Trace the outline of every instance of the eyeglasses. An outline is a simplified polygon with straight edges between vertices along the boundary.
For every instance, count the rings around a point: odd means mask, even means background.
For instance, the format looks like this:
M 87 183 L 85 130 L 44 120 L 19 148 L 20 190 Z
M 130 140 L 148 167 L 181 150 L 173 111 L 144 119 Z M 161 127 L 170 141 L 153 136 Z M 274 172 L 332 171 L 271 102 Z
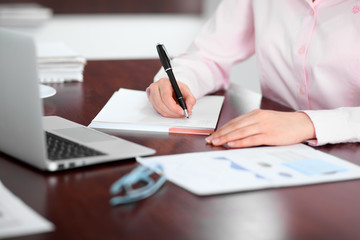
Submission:
M 113 196 L 119 194 L 123 192 L 124 194 L 120 196 L 111 197 L 110 204 L 114 206 L 121 204 L 131 203 L 147 198 L 153 194 L 165 183 L 166 179 L 165 175 L 163 173 L 163 167 L 159 164 L 147 166 L 140 165 L 132 171 L 113 183 L 110 188 L 110 192 Z M 156 181 L 149 176 L 155 173 L 159 174 L 160 176 Z M 146 185 L 137 188 L 133 187 L 139 183 L 145 184 Z

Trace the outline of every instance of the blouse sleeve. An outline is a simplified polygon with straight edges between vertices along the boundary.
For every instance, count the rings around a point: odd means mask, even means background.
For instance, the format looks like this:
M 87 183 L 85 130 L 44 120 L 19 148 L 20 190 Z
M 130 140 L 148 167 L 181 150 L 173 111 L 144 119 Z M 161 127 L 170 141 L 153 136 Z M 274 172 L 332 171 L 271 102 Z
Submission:
M 187 84 L 196 98 L 202 97 L 208 93 L 228 88 L 229 84 L 229 76 L 231 68 L 235 63 L 245 60 L 255 53 L 253 12 L 251 0 L 223 0 L 220 4 L 214 16 L 208 20 L 190 46 L 187 52 L 172 60 L 172 67 L 177 80 Z M 155 81 L 167 76 L 165 72 L 161 69 L 154 78 Z
M 315 128 L 316 138 L 317 139 L 308 141 L 309 145 L 317 146 L 327 144 L 333 144 L 345 142 L 360 142 L 360 107 L 344 107 L 330 110 L 307 110 L 302 112 L 306 113 L 312 121 Z

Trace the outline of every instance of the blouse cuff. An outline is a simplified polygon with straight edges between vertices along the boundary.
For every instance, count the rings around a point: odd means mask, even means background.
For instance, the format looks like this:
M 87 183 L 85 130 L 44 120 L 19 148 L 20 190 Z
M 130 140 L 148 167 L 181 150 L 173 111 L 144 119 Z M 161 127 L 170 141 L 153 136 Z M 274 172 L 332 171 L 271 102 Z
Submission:
M 315 129 L 316 139 L 312 139 L 307 141 L 308 145 L 317 146 L 328 144 L 333 144 L 345 142 L 354 142 L 356 137 L 351 129 L 348 123 L 348 116 L 347 112 L 340 108 L 333 110 L 307 110 L 301 111 L 308 115 L 311 120 L 313 124 Z

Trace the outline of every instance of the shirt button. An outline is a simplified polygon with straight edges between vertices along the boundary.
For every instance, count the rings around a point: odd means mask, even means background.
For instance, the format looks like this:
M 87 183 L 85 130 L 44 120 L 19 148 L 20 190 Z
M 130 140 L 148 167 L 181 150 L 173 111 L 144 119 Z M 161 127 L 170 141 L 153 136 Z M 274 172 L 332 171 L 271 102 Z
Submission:
M 301 95 L 304 95 L 305 93 L 306 92 L 304 87 L 301 87 L 299 91 Z
M 310 13 L 311 16 L 314 16 L 315 14 L 315 10 L 311 10 Z
M 298 49 L 298 54 L 302 55 L 303 54 L 305 53 L 305 48 L 303 45 L 302 47 Z

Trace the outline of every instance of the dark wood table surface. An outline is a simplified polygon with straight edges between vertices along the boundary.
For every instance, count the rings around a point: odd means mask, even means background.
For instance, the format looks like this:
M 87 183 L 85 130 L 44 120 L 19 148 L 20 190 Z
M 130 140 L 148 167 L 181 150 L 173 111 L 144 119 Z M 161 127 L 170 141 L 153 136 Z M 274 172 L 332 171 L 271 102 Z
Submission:
M 360 239 L 360 180 L 296 187 L 245 192 L 203 197 L 196 196 L 168 181 L 156 194 L 145 200 L 132 204 L 114 207 L 109 205 L 109 187 L 116 180 L 138 165 L 133 159 L 55 173 L 48 173 L 37 170 L 0 153 L 0 178 L 4 185 L 36 211 L 55 224 L 56 228 L 53 232 L 27 236 L 20 239 L 173 239 L 220 240 L 237 239 Z M 115 91 L 121 87 L 144 90 L 151 82 L 153 76 L 160 66 L 159 60 L 126 60 L 122 61 L 91 61 L 86 65 L 84 82 L 50 84 L 58 90 L 55 96 L 44 99 L 44 115 L 58 115 L 82 124 L 88 125 Z M 115 132 L 111 134 L 157 149 L 157 155 L 223 149 L 205 144 L 204 136 L 126 132 Z M 220 126 L 233 117 L 259 107 L 267 109 L 290 110 L 280 105 L 248 90 L 233 86 L 229 91 L 216 93 L 227 96 L 219 121 Z M 339 144 L 320 147 L 318 149 L 345 159 L 356 164 L 360 164 L 360 144 Z

